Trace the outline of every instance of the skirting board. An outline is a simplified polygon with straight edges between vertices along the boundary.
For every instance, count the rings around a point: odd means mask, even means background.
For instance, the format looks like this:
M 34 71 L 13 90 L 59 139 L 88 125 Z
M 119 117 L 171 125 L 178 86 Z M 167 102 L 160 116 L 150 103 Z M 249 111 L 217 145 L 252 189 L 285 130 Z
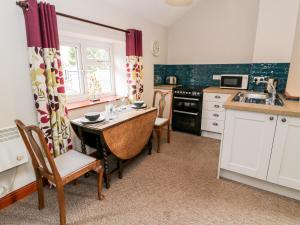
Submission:
M 20 200 L 33 193 L 37 190 L 36 183 L 36 181 L 33 182 L 19 189 L 14 191 L 0 199 L 0 210 L 6 207 L 7 207 L 17 201 Z
M 206 131 L 202 130 L 201 132 L 201 136 L 202 136 L 215 139 L 221 140 L 222 134 L 211 132 Z
M 299 200 L 300 202 L 300 191 L 275 184 L 265 181 L 243 175 L 233 172 L 227 170 L 221 169 L 220 172 L 220 177 L 223 178 L 241 183 L 267 191 L 277 194 L 294 199 Z

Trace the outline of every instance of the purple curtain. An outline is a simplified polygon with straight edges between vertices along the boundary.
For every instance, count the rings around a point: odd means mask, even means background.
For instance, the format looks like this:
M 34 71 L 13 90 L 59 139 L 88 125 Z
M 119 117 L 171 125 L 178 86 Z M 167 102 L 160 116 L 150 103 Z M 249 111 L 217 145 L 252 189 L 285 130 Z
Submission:
M 126 32 L 126 56 L 143 56 L 142 41 L 142 31 L 137 30 L 133 29 L 129 29 L 128 32 L 127 34 Z
M 143 59 L 142 36 L 142 31 L 132 29 L 127 30 L 129 31 L 126 35 L 126 62 L 127 74 L 128 92 L 128 96 L 131 101 L 142 100 L 143 98 L 143 93 L 144 89 L 143 82 Z
M 54 157 L 55 157 L 63 153 L 72 148 L 70 124 L 67 115 L 66 100 L 65 96 L 64 81 L 61 65 L 56 14 L 54 6 L 43 2 L 38 4 L 36 0 L 28 0 L 29 6 L 29 10 L 23 9 L 25 19 L 30 69 L 34 99 L 39 125 L 43 132 L 49 148 Z

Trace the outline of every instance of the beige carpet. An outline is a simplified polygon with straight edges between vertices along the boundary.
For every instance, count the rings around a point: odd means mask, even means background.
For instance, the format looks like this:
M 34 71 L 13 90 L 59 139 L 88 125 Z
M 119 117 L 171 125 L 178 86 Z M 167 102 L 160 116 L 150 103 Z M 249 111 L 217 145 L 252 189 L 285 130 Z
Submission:
M 78 186 L 69 185 L 65 188 L 67 204 L 67 218 L 68 224 L 80 224 L 131 225 L 228 225 L 295 225 L 300 224 L 300 203 L 290 199 L 243 185 L 225 180 L 216 180 L 218 157 L 219 141 L 180 133 L 173 133 L 171 144 L 163 143 L 161 154 L 155 153 L 151 156 L 143 155 L 136 160 L 126 169 L 122 180 L 114 178 L 112 182 L 112 187 L 108 191 L 104 189 L 106 199 L 101 202 L 96 200 L 96 177 L 81 178 Z M 37 195 L 35 194 L 5 209 L 0 211 L 0 224 L 19 224 L 34 224 L 38 225 L 59 224 L 58 210 L 55 191 L 46 188 L 46 208 L 41 211 L 37 210 Z

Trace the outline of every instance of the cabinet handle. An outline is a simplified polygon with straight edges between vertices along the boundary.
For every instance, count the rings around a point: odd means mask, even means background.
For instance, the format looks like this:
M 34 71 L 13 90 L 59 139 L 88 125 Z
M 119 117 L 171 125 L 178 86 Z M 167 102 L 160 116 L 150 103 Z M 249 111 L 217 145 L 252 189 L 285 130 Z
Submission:
M 220 99 L 222 97 L 218 95 L 215 96 L 216 99 Z
M 219 114 L 213 114 L 214 117 L 219 117 Z
M 214 105 L 215 108 L 220 108 L 220 106 L 218 105 Z
M 218 123 L 215 122 L 211 125 L 215 126 L 218 126 Z
M 282 120 L 280 120 L 284 123 L 288 121 L 287 120 L 286 118 L 282 118 Z
M 272 116 L 269 118 L 272 122 L 274 119 L 274 117 Z

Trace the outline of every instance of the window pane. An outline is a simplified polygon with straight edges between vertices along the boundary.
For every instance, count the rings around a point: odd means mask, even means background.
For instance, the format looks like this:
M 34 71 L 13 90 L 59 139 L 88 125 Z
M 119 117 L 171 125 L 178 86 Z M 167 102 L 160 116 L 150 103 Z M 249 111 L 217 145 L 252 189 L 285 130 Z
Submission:
M 106 65 L 107 66 L 102 66 L 88 66 L 87 69 L 87 73 L 89 93 L 94 92 L 100 92 L 94 94 L 107 93 L 112 92 L 112 88 L 111 73 L 110 67 Z
M 92 60 L 103 61 L 110 61 L 110 55 L 108 50 L 106 49 L 91 47 L 87 47 L 86 52 L 87 50 L 87 58 Z
M 80 77 L 80 73 L 78 63 L 77 47 L 69 46 L 61 46 L 61 55 L 62 67 L 65 79 L 65 87 L 66 95 L 77 95 L 81 93 Z

